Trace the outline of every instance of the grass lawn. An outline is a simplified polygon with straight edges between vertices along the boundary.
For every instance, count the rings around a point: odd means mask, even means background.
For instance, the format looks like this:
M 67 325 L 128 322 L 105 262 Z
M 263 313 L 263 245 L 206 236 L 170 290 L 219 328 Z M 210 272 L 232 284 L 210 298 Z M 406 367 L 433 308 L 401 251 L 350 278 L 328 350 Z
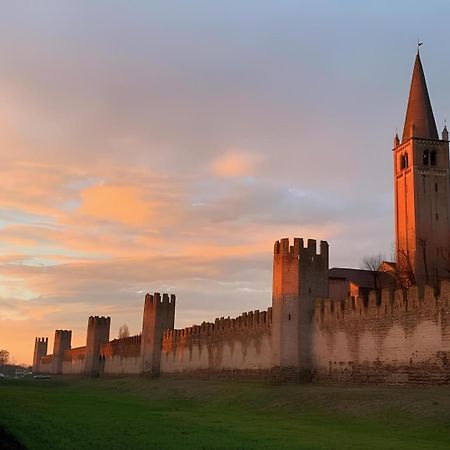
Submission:
M 191 380 L 187 379 L 54 379 L 48 380 L 0 380 L 0 424 L 29 449 L 185 449 L 420 449 L 450 449 L 450 387 L 425 387 L 367 386 L 361 387 L 309 385 L 271 386 L 263 382 Z

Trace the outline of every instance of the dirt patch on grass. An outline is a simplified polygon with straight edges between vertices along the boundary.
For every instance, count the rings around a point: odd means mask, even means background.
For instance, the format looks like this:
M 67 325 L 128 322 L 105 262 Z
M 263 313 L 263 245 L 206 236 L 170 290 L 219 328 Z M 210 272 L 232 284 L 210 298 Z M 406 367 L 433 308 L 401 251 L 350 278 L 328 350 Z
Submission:
M 1 426 L 0 427 L 0 446 L 2 449 L 9 450 L 26 450 L 26 447 L 19 442 L 14 436 L 9 433 Z

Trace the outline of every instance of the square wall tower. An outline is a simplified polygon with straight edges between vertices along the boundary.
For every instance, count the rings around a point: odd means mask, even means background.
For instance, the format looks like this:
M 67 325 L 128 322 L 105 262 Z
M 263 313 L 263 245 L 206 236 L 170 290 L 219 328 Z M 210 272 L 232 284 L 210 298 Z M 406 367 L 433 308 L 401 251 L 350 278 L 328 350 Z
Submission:
M 100 353 L 100 349 L 102 344 L 109 342 L 111 317 L 89 316 L 86 343 L 85 369 L 85 373 L 92 376 L 96 376 L 101 372 Z
M 295 238 L 291 247 L 289 239 L 285 238 L 275 242 L 274 249 L 273 277 L 272 318 L 272 348 L 273 366 L 278 367 L 292 367 L 298 369 L 309 369 L 311 365 L 311 345 L 312 319 L 314 308 L 314 302 L 317 297 L 328 298 L 328 262 L 329 258 L 328 243 L 324 241 L 320 241 L 320 252 L 317 254 L 316 241 L 309 239 L 305 248 L 303 239 Z
M 33 361 L 32 372 L 35 374 L 39 373 L 40 367 L 40 362 L 42 357 L 47 355 L 48 343 L 48 338 L 40 338 L 36 337 L 35 340 L 35 346 L 34 350 Z
M 55 334 L 53 350 L 53 356 L 52 363 L 53 361 L 52 373 L 57 374 L 62 374 L 62 369 L 64 354 L 65 351 L 71 349 L 71 344 L 72 330 L 55 330 Z
M 142 368 L 142 372 L 149 374 L 156 375 L 160 373 L 160 365 L 163 335 L 165 331 L 174 329 L 175 309 L 175 303 L 176 299 L 174 295 L 163 294 L 162 299 L 160 293 L 154 293 L 153 295 L 147 294 L 145 298 L 141 344 Z

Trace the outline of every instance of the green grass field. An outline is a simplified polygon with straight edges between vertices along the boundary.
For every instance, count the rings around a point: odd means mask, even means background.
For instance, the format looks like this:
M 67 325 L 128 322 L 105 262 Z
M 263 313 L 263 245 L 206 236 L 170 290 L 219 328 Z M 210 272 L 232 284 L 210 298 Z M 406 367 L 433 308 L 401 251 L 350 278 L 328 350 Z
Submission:
M 40 380 L 1 380 L 0 385 L 0 424 L 29 449 L 185 449 L 403 449 L 450 449 L 450 387 L 360 387 L 305 385 L 272 386 L 262 382 L 190 380 L 184 379 L 137 379 L 62 379 Z

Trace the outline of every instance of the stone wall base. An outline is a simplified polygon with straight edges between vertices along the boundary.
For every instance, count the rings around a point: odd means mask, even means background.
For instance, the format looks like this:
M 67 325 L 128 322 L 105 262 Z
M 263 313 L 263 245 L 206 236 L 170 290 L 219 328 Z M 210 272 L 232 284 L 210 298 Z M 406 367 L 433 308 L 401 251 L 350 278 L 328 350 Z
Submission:
M 427 361 L 412 363 L 389 363 L 378 361 L 373 362 L 357 363 L 350 362 L 344 363 L 330 363 L 329 368 L 324 368 L 313 371 L 312 376 L 313 381 L 321 383 L 332 382 L 352 384 L 411 384 L 415 385 L 424 384 L 433 385 L 446 384 L 450 384 L 450 360 L 447 359 L 447 352 L 443 352 L 442 358 Z

